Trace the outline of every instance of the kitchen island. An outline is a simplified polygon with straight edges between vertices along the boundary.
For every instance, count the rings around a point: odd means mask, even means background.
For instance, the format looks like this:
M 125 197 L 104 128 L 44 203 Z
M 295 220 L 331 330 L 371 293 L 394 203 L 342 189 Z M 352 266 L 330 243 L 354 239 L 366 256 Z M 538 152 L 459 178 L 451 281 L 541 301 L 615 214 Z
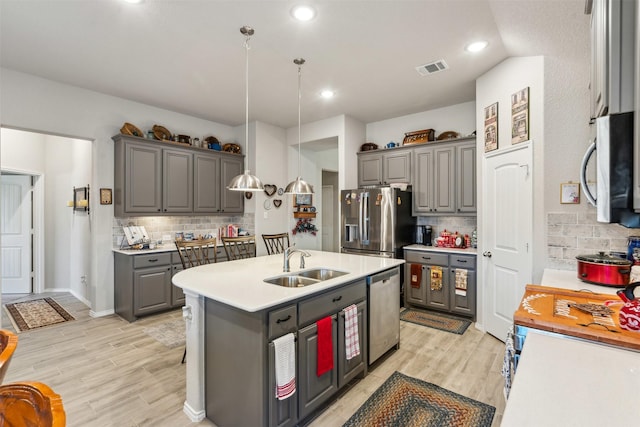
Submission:
M 194 421 L 202 420 L 206 416 L 215 422 L 216 414 L 208 414 L 209 409 L 225 405 L 224 401 L 211 403 L 211 395 L 205 401 L 205 386 L 209 375 L 208 387 L 212 387 L 212 363 L 207 370 L 207 354 L 221 347 L 218 341 L 234 334 L 249 334 L 252 338 L 242 340 L 243 345 L 227 350 L 236 352 L 239 358 L 246 360 L 260 356 L 260 362 L 243 367 L 247 372 L 235 372 L 247 374 L 254 371 L 258 373 L 250 383 L 240 385 L 246 390 L 245 403 L 230 400 L 234 410 L 242 411 L 241 407 L 251 399 L 258 399 L 268 388 L 263 373 L 268 370 L 267 349 L 259 348 L 259 354 L 251 355 L 259 347 L 254 343 L 275 338 L 270 325 L 284 333 L 288 329 L 282 326 L 299 315 L 298 323 L 312 319 L 312 313 L 325 316 L 322 299 L 326 297 L 345 302 L 366 296 L 365 277 L 402 265 L 403 260 L 352 255 L 315 251 L 309 251 L 304 271 L 316 268 L 326 268 L 346 273 L 340 276 L 302 287 L 291 288 L 265 283 L 264 279 L 283 275 L 283 255 L 274 255 L 196 267 L 176 274 L 173 279 L 173 284 L 183 289 L 186 296 L 186 304 L 182 311 L 186 321 L 187 339 L 187 396 L 184 408 L 186 414 Z M 259 422 L 253 425 L 267 425 L 266 409 L 257 408 Z M 298 271 L 299 254 L 294 254 L 290 262 L 292 275 Z M 227 362 L 215 363 L 216 370 Z M 302 338 L 298 335 L 298 346 L 302 345 Z

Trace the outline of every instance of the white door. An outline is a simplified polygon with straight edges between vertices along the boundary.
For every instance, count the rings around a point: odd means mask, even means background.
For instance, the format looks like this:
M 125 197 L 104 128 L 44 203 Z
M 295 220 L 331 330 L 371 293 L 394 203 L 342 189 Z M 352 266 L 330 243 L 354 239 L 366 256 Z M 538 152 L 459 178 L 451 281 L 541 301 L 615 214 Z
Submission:
M 333 193 L 334 187 L 331 185 L 322 185 L 322 225 L 321 223 L 322 230 L 322 250 L 333 252 L 334 251 L 334 226 L 333 222 L 334 210 L 334 197 Z
M 532 275 L 532 251 L 530 247 L 532 240 L 532 171 L 532 149 L 530 143 L 524 144 L 504 153 L 497 153 L 484 159 L 483 188 L 482 229 L 479 239 L 479 255 L 482 254 L 483 270 L 485 326 L 487 332 L 504 341 L 508 330 L 513 322 L 513 314 L 519 304 L 527 283 L 531 283 Z
M 32 267 L 31 258 L 31 236 L 32 232 L 31 215 L 31 176 L 2 175 L 0 179 L 1 183 L 0 196 L 0 216 L 2 272 L 2 293 L 32 293 L 31 276 Z

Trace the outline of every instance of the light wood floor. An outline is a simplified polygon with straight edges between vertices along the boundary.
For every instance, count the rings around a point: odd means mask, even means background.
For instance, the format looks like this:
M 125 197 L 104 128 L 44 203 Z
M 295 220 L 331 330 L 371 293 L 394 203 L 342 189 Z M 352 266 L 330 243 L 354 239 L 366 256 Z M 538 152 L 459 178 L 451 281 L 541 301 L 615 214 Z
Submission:
M 39 294 L 36 298 L 51 296 L 74 316 L 77 320 L 19 334 L 19 344 L 4 382 L 32 380 L 46 383 L 62 396 L 69 427 L 100 426 L 215 426 L 210 422 L 191 423 L 182 410 L 185 397 L 185 366 L 180 364 L 184 348 L 169 349 L 144 333 L 143 328 L 181 317 L 180 309 L 129 323 L 114 315 L 100 318 L 90 318 L 88 307 L 69 294 Z M 395 370 L 432 383 L 496 407 L 493 426 L 499 426 L 504 409 L 501 368 L 504 346 L 502 342 L 471 327 L 461 336 L 401 321 L 401 340 L 400 349 L 387 355 L 380 363 L 376 363 L 366 378 L 354 383 L 309 424 L 313 427 L 341 426 Z M 2 304 L 31 299 L 27 296 L 2 295 Z M 2 328 L 14 330 L 6 314 L 2 309 Z

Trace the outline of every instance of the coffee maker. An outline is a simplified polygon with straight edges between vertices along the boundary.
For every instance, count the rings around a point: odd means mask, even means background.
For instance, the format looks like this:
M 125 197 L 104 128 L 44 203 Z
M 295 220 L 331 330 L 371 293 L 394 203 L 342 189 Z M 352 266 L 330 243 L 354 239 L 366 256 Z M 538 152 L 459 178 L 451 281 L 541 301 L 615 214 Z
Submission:
M 414 239 L 414 243 L 427 246 L 432 246 L 432 226 L 428 225 L 415 225 Z

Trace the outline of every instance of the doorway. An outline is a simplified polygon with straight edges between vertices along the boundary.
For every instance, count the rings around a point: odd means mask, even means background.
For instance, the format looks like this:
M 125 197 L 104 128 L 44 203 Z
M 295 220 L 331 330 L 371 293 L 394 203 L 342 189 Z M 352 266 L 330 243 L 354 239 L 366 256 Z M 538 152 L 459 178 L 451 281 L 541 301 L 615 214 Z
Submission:
M 91 269 L 90 247 L 91 241 L 89 213 L 77 213 L 67 205 L 73 198 L 73 188 L 86 186 L 91 182 L 92 141 L 1 127 L 0 154 L 3 186 L 0 190 L 0 199 L 3 207 L 6 198 L 4 184 L 5 174 L 24 177 L 32 182 L 30 211 L 32 227 L 31 237 L 27 243 L 31 254 L 32 282 L 29 292 L 37 294 L 45 292 L 69 292 L 87 304 L 89 293 L 88 276 Z M 0 218 L 0 229 L 15 226 L 9 222 L 4 211 Z M 12 292 L 11 288 L 6 287 L 4 276 L 0 286 L 2 293 Z M 2 238 L 4 248 L 4 232 Z
M 322 250 L 330 252 L 338 252 L 339 244 L 338 246 L 339 239 L 338 232 L 339 222 L 337 200 L 337 194 L 339 194 L 338 179 L 338 172 L 334 171 L 322 170 L 322 209 L 321 216 Z

